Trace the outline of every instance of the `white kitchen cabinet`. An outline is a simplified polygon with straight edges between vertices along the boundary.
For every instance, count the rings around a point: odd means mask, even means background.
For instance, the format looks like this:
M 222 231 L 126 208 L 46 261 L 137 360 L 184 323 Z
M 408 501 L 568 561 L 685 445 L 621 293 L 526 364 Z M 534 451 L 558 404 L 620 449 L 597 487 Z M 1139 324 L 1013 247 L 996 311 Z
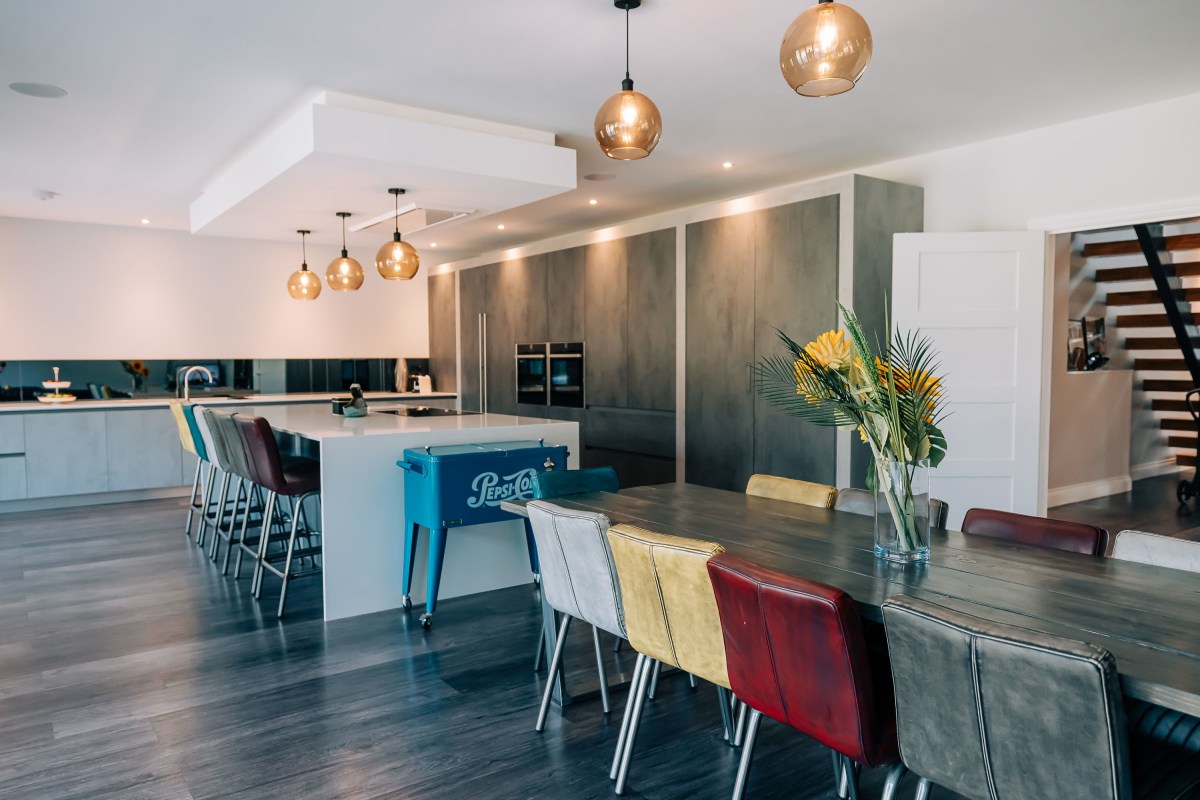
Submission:
M 23 454 L 25 450 L 24 429 L 23 416 L 18 414 L 0 414 L 0 456 L 19 454 Z
M 104 492 L 109 491 L 106 425 L 106 413 L 102 411 L 86 412 L 64 409 L 24 415 L 25 457 L 27 496 L 33 498 Z
M 169 409 L 161 408 L 138 409 L 105 411 L 106 423 L 108 491 L 121 491 L 178 486 L 182 468 L 180 439 L 177 426 Z

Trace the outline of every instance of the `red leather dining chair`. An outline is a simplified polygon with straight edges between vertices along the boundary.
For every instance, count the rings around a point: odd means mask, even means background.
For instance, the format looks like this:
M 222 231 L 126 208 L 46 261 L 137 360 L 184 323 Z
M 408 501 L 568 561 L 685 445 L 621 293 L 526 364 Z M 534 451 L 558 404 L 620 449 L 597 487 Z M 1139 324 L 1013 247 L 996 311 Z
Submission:
M 776 572 L 722 552 L 707 561 L 722 625 L 730 685 L 735 696 L 752 708 L 733 796 L 737 800 L 743 796 L 758 728 L 763 714 L 794 728 L 833 750 L 837 782 L 846 774 L 850 798 L 858 800 L 857 765 L 890 766 L 883 794 L 884 800 L 892 800 L 906 769 L 900 761 L 895 731 L 894 700 L 887 663 L 873 663 L 853 599 L 841 589 Z
M 1108 541 L 1108 533 L 1105 529 L 1083 523 L 1071 522 L 990 509 L 974 508 L 967 512 L 962 525 L 962 533 L 1006 540 L 1070 552 L 1101 556 L 1106 552 Z
M 311 530 L 300 531 L 300 521 L 304 517 L 303 504 L 306 499 L 320 496 L 320 462 L 312 459 L 282 459 L 269 422 L 261 417 L 235 415 L 234 419 L 242 436 L 256 482 L 268 492 L 263 515 L 263 521 L 251 590 L 256 599 L 261 596 L 262 582 L 266 570 L 281 578 L 282 584 L 277 616 L 283 615 L 289 580 L 320 572 L 319 568 L 297 572 L 292 571 L 294 561 L 307 557 L 321 555 L 320 545 L 300 548 L 295 547 L 297 536 L 312 534 Z M 285 552 L 273 556 L 269 552 L 269 546 L 273 538 L 270 534 L 281 495 L 290 498 L 292 505 L 292 523 Z M 283 560 L 282 568 L 276 567 L 272 560 Z

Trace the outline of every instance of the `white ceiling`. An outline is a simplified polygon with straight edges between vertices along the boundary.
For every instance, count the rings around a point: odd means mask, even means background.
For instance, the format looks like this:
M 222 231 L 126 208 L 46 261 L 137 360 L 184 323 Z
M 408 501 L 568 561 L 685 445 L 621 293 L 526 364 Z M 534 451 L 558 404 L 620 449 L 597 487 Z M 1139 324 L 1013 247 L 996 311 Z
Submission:
M 595 110 L 623 78 L 624 16 L 607 0 L 529 0 L 523 4 L 483 0 L 251 0 L 168 2 L 158 0 L 8 0 L 0 5 L 0 86 L 19 80 L 57 84 L 70 92 L 64 100 L 35 100 L 0 88 L 0 215 L 139 226 L 145 216 L 155 228 L 189 230 L 188 206 L 225 167 L 314 93 L 324 89 L 557 133 L 559 144 L 578 149 L 579 189 L 505 213 L 503 233 L 494 218 L 455 222 L 412 240 L 420 248 L 439 237 L 438 262 L 702 201 L 1200 91 L 1200 3 L 1195 0 L 1006 0 L 853 0 L 875 33 L 875 58 L 857 89 L 840 97 L 814 101 L 793 95 L 778 73 L 777 52 L 782 33 L 808 0 L 648 0 L 632 14 L 632 72 L 638 88 L 656 100 L 664 117 L 664 139 L 649 160 L 610 162 L 596 148 L 591 131 Z M 263 225 L 262 239 L 290 239 L 298 227 L 327 232 L 337 225 L 321 208 L 305 217 Z M 382 192 L 378 207 L 345 209 L 367 217 L 388 210 L 390 198 Z M 592 184 L 581 177 L 595 171 L 616 174 L 617 180 Z M 403 175 L 383 175 L 379 186 L 406 185 Z M 34 198 L 36 189 L 61 193 L 51 202 Z M 378 232 L 356 233 L 364 246 L 378 239 Z M 409 186 L 407 201 L 420 202 L 420 186 Z

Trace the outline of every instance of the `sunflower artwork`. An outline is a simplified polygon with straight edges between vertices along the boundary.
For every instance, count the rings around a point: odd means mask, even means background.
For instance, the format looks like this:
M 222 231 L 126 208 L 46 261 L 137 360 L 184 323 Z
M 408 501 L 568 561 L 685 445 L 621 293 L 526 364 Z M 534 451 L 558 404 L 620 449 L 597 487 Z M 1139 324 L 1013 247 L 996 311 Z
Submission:
M 131 376 L 133 383 L 133 391 L 139 391 L 143 388 L 146 378 L 149 378 L 150 370 L 143 360 L 122 360 L 120 363 L 124 371 Z
M 940 425 L 945 415 L 942 379 L 937 374 L 940 367 L 928 337 L 896 331 L 875 353 L 853 311 L 839 304 L 846 329 L 826 331 L 803 347 L 781 331 L 777 331 L 785 352 L 763 358 L 756 367 L 758 390 L 768 402 L 795 416 L 819 425 L 857 431 L 861 440 L 870 446 L 875 464 L 868 476 L 868 485 L 885 498 L 894 527 L 899 551 L 928 555 L 928 504 L 921 515 L 913 488 L 926 469 L 936 467 L 946 456 L 947 441 Z

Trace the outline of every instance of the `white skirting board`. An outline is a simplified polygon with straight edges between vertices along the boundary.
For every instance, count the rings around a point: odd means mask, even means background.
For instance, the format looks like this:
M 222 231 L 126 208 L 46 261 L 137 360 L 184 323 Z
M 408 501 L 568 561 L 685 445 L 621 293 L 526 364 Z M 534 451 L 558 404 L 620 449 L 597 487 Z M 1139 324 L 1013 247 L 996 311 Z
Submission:
M 1130 475 L 1133 480 L 1139 480 L 1145 478 L 1176 473 L 1190 468 L 1181 466 L 1176 463 L 1173 456 L 1159 461 L 1146 463 L 1132 466 L 1130 470 Z
M 1049 489 L 1047 494 L 1048 506 L 1052 507 L 1127 492 L 1132 488 L 1132 476 L 1126 475 L 1062 487 Z

